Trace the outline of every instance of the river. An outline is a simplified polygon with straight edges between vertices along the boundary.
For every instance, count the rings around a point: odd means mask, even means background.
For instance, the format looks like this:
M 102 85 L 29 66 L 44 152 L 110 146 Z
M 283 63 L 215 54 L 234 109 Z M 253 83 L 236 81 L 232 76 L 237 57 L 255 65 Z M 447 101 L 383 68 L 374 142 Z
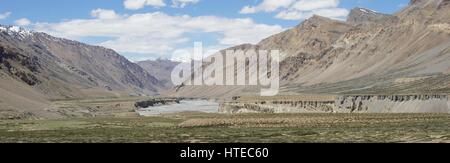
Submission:
M 179 104 L 174 104 L 158 106 L 151 107 L 147 108 L 139 109 L 138 112 L 140 116 L 154 116 L 164 114 L 178 113 L 187 112 L 193 112 L 214 113 L 218 113 L 219 105 L 218 103 L 204 100 L 191 101 L 187 100 L 186 101 L 182 101 L 181 100 Z

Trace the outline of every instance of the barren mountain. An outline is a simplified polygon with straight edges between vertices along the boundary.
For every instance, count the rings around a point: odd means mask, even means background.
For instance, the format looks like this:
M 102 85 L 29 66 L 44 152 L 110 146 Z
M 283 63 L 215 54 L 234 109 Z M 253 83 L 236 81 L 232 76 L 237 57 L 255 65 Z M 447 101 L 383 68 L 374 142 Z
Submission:
M 49 104 L 48 100 L 53 99 L 75 98 L 84 97 L 134 95 L 144 94 L 151 95 L 157 94 L 163 85 L 154 77 L 148 73 L 138 65 L 129 61 L 112 50 L 96 46 L 92 46 L 69 40 L 53 37 L 43 33 L 34 32 L 11 26 L 0 26 L 0 78 L 2 81 L 0 85 L 1 92 L 1 109 L 11 110 L 18 109 L 35 113 L 33 110 L 45 108 Z
M 305 62 L 323 57 L 323 54 L 327 52 L 331 47 L 332 43 L 336 41 L 342 35 L 350 30 L 352 26 L 346 23 L 319 16 L 313 16 L 313 17 L 305 21 L 301 24 L 291 29 L 265 39 L 256 45 L 244 44 L 225 49 L 216 54 L 224 56 L 227 50 L 236 51 L 261 50 L 281 50 L 283 60 L 280 68 L 281 70 L 280 75 L 283 79 L 287 79 L 289 77 L 293 77 L 293 73 L 297 72 L 300 67 L 303 67 Z M 174 96 L 182 96 L 215 97 L 228 98 L 235 95 L 251 95 L 259 93 L 259 86 L 183 86 L 173 90 L 170 94 Z M 225 67 L 234 67 L 235 63 L 225 63 Z M 241 67 L 237 69 L 244 69 Z
M 450 29 L 450 0 L 414 0 L 404 9 L 394 15 L 383 14 L 368 9 L 358 8 L 353 9 L 346 22 L 342 22 L 316 16 L 306 20 L 298 26 L 285 32 L 270 37 L 255 45 L 238 46 L 230 49 L 240 49 L 244 50 L 253 49 L 280 50 L 283 54 L 280 71 L 282 79 L 282 94 L 322 93 L 327 94 L 384 94 L 407 93 L 450 93 L 450 87 Z M 186 95 L 190 92 L 196 92 L 196 96 L 204 96 L 219 95 L 223 97 L 246 94 L 255 90 L 249 87 L 239 87 L 229 90 L 224 88 L 198 87 L 185 86 L 174 91 L 174 95 Z

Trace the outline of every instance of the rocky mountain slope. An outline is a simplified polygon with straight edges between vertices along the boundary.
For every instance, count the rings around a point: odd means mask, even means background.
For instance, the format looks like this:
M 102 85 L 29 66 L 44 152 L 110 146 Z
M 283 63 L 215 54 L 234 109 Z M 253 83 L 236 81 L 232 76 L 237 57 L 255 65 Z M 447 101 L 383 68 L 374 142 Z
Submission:
M 345 23 L 317 16 L 312 17 L 296 27 L 287 31 L 270 37 L 255 45 L 242 45 L 230 49 L 240 49 L 244 50 L 253 49 L 281 50 L 283 54 L 280 71 L 282 79 L 282 94 L 302 94 L 306 93 L 341 94 L 383 94 L 410 93 L 414 94 L 423 93 L 450 93 L 450 35 L 450 0 L 413 0 L 406 8 L 394 15 L 383 14 L 368 9 L 358 8 L 353 9 Z M 197 96 L 207 96 L 216 95 L 220 97 L 229 97 L 236 95 L 248 94 L 254 88 L 246 87 L 237 87 L 232 89 L 205 87 L 185 87 L 172 92 L 176 96 L 184 96 L 195 91 Z
M 151 95 L 158 94 L 163 86 L 160 81 L 148 73 L 138 65 L 129 61 L 112 50 L 101 47 L 89 45 L 69 40 L 53 37 L 44 33 L 33 32 L 18 27 L 8 26 L 0 26 L 0 80 L 2 80 L 0 87 L 1 90 L 0 107 L 3 111 L 13 111 L 17 109 L 34 113 L 38 110 L 42 110 L 49 105 L 48 100 L 55 99 L 106 96 Z
M 380 13 L 369 9 L 362 8 L 358 8 L 360 7 L 352 9 L 352 10 L 348 16 L 347 20 L 347 24 L 348 23 L 352 25 L 361 25 L 366 26 L 370 25 L 375 26 L 383 25 L 387 25 L 398 22 L 398 17 L 392 15 Z

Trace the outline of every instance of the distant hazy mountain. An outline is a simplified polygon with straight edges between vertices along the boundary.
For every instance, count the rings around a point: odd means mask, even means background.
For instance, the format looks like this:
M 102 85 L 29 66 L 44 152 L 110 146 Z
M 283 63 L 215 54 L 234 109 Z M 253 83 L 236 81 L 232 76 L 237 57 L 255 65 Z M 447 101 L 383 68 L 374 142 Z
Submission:
M 18 27 L 8 26 L 0 26 L 0 81 L 1 96 L 0 99 L 0 108 L 4 110 L 21 109 L 27 111 L 47 106 L 49 99 L 73 98 L 102 96 L 139 95 L 156 95 L 164 86 L 160 81 L 148 73 L 138 65 L 129 61 L 112 50 L 101 47 L 89 45 L 69 40 L 53 37 L 44 33 L 32 32 Z
M 168 89 L 172 88 L 174 86 L 171 80 L 171 76 L 172 70 L 181 62 L 177 62 L 169 60 L 162 59 L 159 59 L 155 60 L 141 61 L 137 63 L 139 65 L 144 69 L 150 74 L 155 77 L 164 84 L 164 87 Z
M 241 49 L 245 50 L 254 49 L 281 50 L 283 57 L 280 70 L 282 81 L 282 94 L 314 93 L 337 94 L 385 94 L 408 93 L 450 93 L 450 0 L 413 0 L 406 8 L 394 15 L 383 14 L 365 8 L 356 8 L 352 10 L 346 22 L 333 20 L 319 16 L 315 16 L 303 22 L 294 28 L 267 38 L 255 45 L 245 44 L 228 49 Z M 174 96 L 184 96 L 191 94 L 202 97 L 227 97 L 258 92 L 250 87 L 197 87 L 185 86 L 172 91 Z

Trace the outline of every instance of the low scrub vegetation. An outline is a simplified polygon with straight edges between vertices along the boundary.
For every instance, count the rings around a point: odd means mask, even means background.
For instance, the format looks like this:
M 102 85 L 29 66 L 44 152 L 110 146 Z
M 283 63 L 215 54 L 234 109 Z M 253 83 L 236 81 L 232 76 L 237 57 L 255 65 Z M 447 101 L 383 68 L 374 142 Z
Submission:
M 446 114 L 256 114 L 234 115 L 191 113 L 183 113 L 153 117 L 103 118 L 69 119 L 56 120 L 0 121 L 0 142 L 42 142 L 61 143 L 65 142 L 72 143 L 120 143 L 124 142 L 137 143 L 249 143 L 278 143 L 324 142 L 328 143 L 343 142 L 444 142 L 450 143 L 450 115 Z

